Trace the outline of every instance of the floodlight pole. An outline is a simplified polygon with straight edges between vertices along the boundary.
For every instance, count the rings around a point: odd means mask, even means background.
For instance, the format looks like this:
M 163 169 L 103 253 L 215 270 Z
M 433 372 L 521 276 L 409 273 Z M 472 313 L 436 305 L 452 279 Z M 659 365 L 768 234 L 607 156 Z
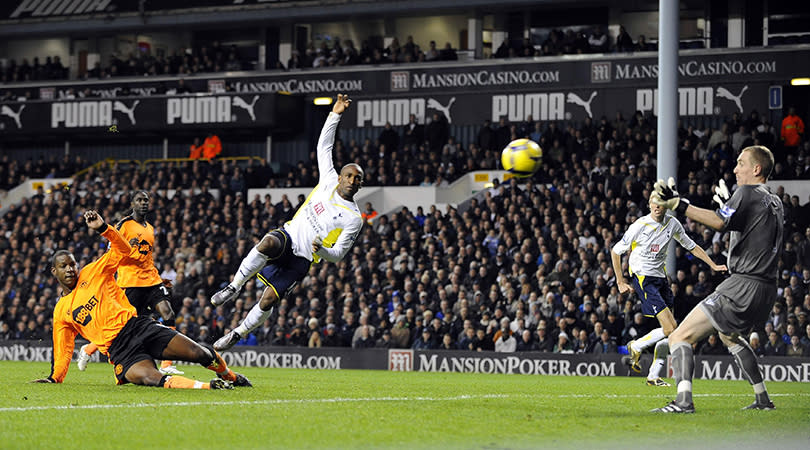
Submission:
M 669 176 L 677 178 L 677 162 L 678 142 L 677 137 L 678 105 L 678 91 L 679 1 L 675 0 L 659 0 L 658 77 L 657 161 L 657 178 L 667 180 Z M 667 266 L 674 271 L 675 265 L 675 254 L 673 242 L 668 253 Z

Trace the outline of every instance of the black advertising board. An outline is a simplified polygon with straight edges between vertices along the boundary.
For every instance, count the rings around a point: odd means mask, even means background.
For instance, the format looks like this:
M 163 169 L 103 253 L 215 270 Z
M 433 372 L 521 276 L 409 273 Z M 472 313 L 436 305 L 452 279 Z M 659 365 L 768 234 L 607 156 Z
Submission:
M 481 124 L 485 118 L 497 122 L 502 116 L 511 122 L 524 121 L 529 115 L 540 121 L 612 118 L 618 111 L 628 117 L 637 111 L 647 114 L 657 114 L 657 59 L 649 56 L 617 55 L 609 59 L 592 56 L 577 59 L 541 58 L 535 60 L 479 61 L 449 65 L 369 66 L 344 67 L 337 70 L 241 73 L 233 76 L 191 77 L 185 81 L 196 92 L 205 92 L 229 84 L 235 93 L 231 97 L 229 121 L 225 102 L 216 106 L 217 122 L 229 127 L 266 123 L 272 118 L 257 112 L 255 121 L 243 106 L 248 105 L 259 95 L 258 110 L 263 110 L 264 95 L 285 91 L 309 99 L 317 96 L 347 93 L 355 100 L 355 106 L 347 111 L 341 126 L 348 128 L 406 124 L 411 113 L 422 123 L 435 112 L 441 114 L 452 124 L 464 125 Z M 754 51 L 707 51 L 682 54 L 679 60 L 679 114 L 683 117 L 727 117 L 735 113 L 746 115 L 755 110 L 768 112 L 770 87 L 788 85 L 791 78 L 810 74 L 810 49 L 764 50 Z M 70 89 L 77 93 L 89 88 L 95 102 L 104 102 L 105 120 L 118 120 L 120 125 L 130 126 L 169 129 L 200 124 L 201 120 L 166 121 L 179 111 L 189 114 L 189 105 L 208 104 L 215 94 L 199 94 L 204 100 L 172 100 L 167 96 L 156 102 L 149 98 L 175 86 L 176 78 L 151 79 L 129 79 L 0 87 L 19 95 L 34 89 L 42 89 L 57 99 L 64 98 Z M 63 129 L 61 118 L 63 106 L 35 106 L 38 102 L 29 102 L 20 115 L 21 104 L 5 104 L 0 112 L 0 133 L 24 130 L 50 131 Z M 135 119 L 150 111 L 138 124 L 132 123 L 125 111 L 136 101 L 135 97 L 118 98 L 125 87 L 140 100 Z

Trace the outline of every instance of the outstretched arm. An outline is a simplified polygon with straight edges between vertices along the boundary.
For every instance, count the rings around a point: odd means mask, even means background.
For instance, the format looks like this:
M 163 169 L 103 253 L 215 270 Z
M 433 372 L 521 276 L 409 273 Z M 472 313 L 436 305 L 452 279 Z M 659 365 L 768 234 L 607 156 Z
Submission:
M 122 257 L 131 255 L 132 249 L 120 233 L 115 227 L 109 226 L 104 220 L 102 216 L 93 210 L 89 210 L 84 213 L 85 220 L 88 226 L 98 232 L 110 241 L 110 259 L 108 264 L 115 265 L 119 262 Z
M 698 245 L 693 248 L 690 252 L 694 255 L 699 259 L 707 264 L 713 271 L 720 272 L 726 271 L 728 270 L 726 265 L 719 265 L 715 263 L 708 255 L 703 248 Z
M 685 214 L 687 217 L 710 227 L 715 230 L 722 231 L 725 229 L 726 225 L 722 218 L 717 215 L 717 213 L 713 210 L 697 207 L 690 204 L 686 209 Z
M 682 198 L 676 189 L 674 178 L 670 177 L 666 183 L 661 178 L 656 182 L 654 191 L 651 195 L 651 200 L 656 204 L 685 215 L 689 218 L 722 232 L 726 226 L 725 222 L 715 211 L 694 206 L 686 199 Z
M 334 167 L 332 151 L 333 149 L 336 131 L 338 125 L 342 114 L 349 106 L 351 102 L 347 95 L 339 94 L 332 110 L 328 116 L 320 134 L 317 147 L 318 169 L 320 176 L 320 182 L 324 181 L 325 177 L 332 177 L 337 178 L 337 173 Z

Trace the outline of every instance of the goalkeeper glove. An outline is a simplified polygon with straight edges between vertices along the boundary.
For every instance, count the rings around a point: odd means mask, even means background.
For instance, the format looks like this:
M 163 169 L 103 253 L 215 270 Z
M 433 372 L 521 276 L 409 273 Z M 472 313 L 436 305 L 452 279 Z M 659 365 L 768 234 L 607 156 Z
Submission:
M 684 214 L 690 203 L 688 199 L 681 198 L 676 189 L 675 181 L 673 177 L 669 177 L 667 184 L 661 178 L 654 184 L 654 191 L 651 195 L 652 202 L 671 210 L 673 210 L 680 214 Z
M 715 194 L 713 197 L 713 201 L 717 203 L 721 209 L 725 207 L 725 203 L 730 199 L 730 193 L 726 185 L 725 181 L 721 178 L 718 184 L 714 189 Z

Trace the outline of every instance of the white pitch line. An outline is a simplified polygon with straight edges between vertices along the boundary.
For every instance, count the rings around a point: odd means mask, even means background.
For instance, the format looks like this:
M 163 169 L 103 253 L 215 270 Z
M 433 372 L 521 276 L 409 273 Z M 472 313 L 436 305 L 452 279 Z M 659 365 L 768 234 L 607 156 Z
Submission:
M 665 394 L 662 392 L 657 394 L 632 394 L 628 395 L 616 394 L 591 395 L 587 394 L 562 394 L 558 395 L 512 394 L 463 395 L 448 397 L 399 397 L 333 398 L 311 399 L 273 399 L 249 401 L 211 401 L 148 403 L 122 404 L 59 405 L 20 407 L 6 407 L 0 408 L 0 413 L 9 412 L 21 412 L 51 410 L 113 409 L 124 408 L 184 407 L 189 406 L 224 406 L 241 405 L 245 406 L 256 405 L 345 403 L 360 402 L 387 402 L 428 401 L 432 402 L 486 399 L 533 398 L 640 398 L 658 398 Z M 747 397 L 752 394 L 693 394 L 693 397 Z M 810 393 L 799 393 L 797 394 L 770 394 L 770 397 L 810 397 Z
M 453 401 L 479 399 L 510 398 L 508 395 L 494 394 L 484 395 L 462 395 L 451 397 L 386 397 L 352 398 L 296 399 L 274 399 L 250 401 L 173 402 L 161 403 L 110 404 L 72 405 L 58 405 L 23 407 L 10 407 L 0 408 L 0 412 L 18 412 L 48 410 L 100 409 L 133 408 L 167 407 L 172 406 L 197 406 L 260 405 L 293 404 L 338 403 L 361 402 L 391 402 L 414 401 Z

